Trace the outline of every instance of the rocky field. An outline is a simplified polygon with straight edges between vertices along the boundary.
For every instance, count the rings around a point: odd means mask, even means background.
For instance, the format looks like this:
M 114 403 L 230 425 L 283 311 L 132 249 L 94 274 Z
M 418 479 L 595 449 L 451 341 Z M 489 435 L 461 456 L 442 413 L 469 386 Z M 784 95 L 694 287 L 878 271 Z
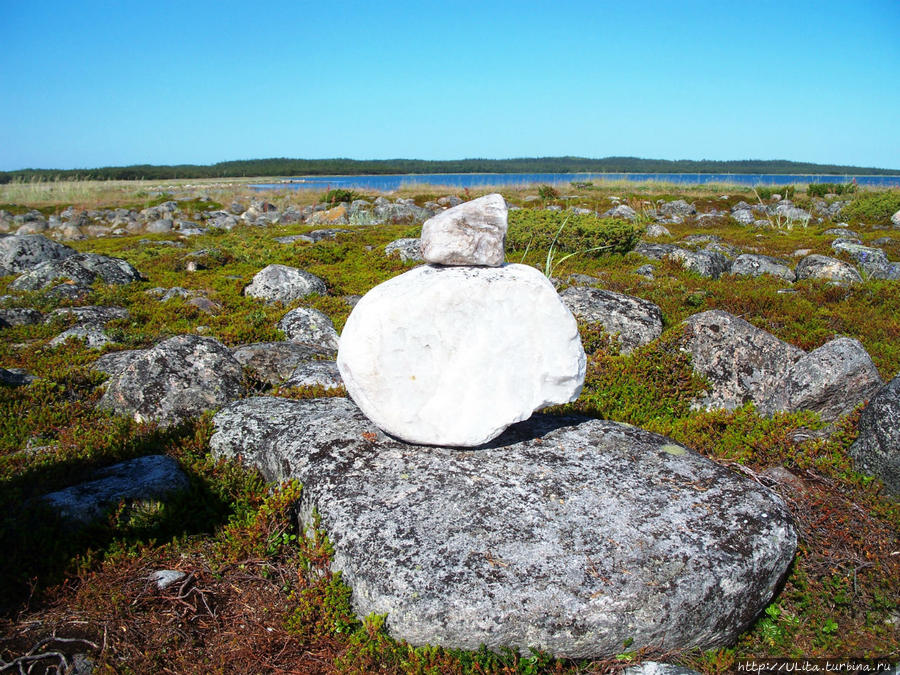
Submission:
M 505 260 L 533 266 L 546 275 L 575 319 L 587 359 L 585 385 L 576 401 L 546 409 L 483 446 L 461 450 L 404 443 L 374 426 L 348 397 L 334 358 L 350 311 L 370 289 L 422 264 L 422 223 L 479 195 L 423 189 L 390 195 L 294 191 L 259 194 L 224 184 L 131 189 L 95 196 L 22 198 L 0 207 L 0 440 L 0 672 L 345 672 L 500 673 L 653 672 L 646 664 L 662 662 L 707 673 L 730 672 L 741 659 L 769 657 L 895 657 L 900 651 L 900 192 L 893 190 L 814 194 L 799 190 L 628 188 L 581 183 L 501 190 L 509 209 Z

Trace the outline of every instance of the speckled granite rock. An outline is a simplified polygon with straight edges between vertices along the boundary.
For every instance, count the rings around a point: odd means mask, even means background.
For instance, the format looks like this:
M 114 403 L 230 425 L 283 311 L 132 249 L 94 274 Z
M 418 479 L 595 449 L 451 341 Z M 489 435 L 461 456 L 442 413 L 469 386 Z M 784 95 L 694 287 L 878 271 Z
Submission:
M 77 253 L 58 260 L 43 262 L 20 275 L 8 288 L 18 290 L 38 290 L 51 285 L 58 280 L 67 279 L 72 281 L 78 286 L 88 287 L 98 280 L 108 284 L 125 284 L 142 280 L 143 277 L 138 270 L 125 260 L 89 253 Z
M 359 615 L 386 614 L 388 631 L 397 639 L 466 649 L 532 646 L 565 657 L 603 658 L 615 656 L 630 637 L 632 648 L 707 648 L 731 643 L 770 600 L 795 551 L 797 535 L 785 505 L 770 491 L 665 438 L 627 425 L 592 419 L 538 415 L 511 428 L 486 447 L 470 450 L 407 445 L 380 432 L 348 399 L 292 400 L 253 397 L 230 404 L 216 415 L 211 447 L 216 456 L 241 457 L 271 480 L 295 478 L 305 485 L 299 519 L 308 527 L 315 508 L 334 547 L 333 566 L 353 590 L 352 602 Z
M 325 294 L 326 286 L 322 279 L 304 270 L 279 264 L 273 264 L 264 268 L 254 276 L 251 282 L 244 290 L 245 295 L 272 301 L 280 301 L 284 303 L 289 303 L 314 293 Z
M 300 364 L 317 359 L 327 357 L 330 352 L 310 345 L 298 344 L 291 342 L 268 342 L 266 343 L 255 343 L 234 348 L 231 352 L 235 358 L 251 375 L 255 379 L 273 386 L 281 385 L 290 378 Z
M 900 374 L 874 395 L 869 404 L 863 411 L 859 423 L 859 436 L 850 449 L 850 453 L 858 470 L 878 477 L 883 481 L 888 492 L 895 495 L 900 495 Z
M 283 331 L 289 341 L 315 346 L 322 351 L 333 355 L 338 349 L 339 338 L 333 323 L 329 317 L 319 310 L 307 307 L 298 307 L 287 312 L 278 322 L 277 328 Z
M 59 260 L 77 253 L 74 249 L 54 241 L 42 235 L 34 234 L 30 235 L 0 235 L 0 268 L 4 268 L 9 273 L 19 273 L 33 268 L 42 263 L 52 260 Z
M 623 294 L 596 288 L 571 286 L 560 293 L 560 297 L 572 313 L 578 318 L 589 323 L 599 323 L 605 332 L 616 336 L 621 348 L 622 353 L 628 353 L 660 336 L 663 328 L 662 313 L 658 306 L 649 301 Z

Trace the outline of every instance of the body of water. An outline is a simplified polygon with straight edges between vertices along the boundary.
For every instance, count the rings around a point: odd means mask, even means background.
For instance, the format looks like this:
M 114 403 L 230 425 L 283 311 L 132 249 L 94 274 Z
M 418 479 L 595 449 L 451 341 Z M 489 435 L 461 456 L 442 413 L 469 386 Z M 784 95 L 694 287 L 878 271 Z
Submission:
M 250 186 L 257 190 L 288 189 L 309 189 L 324 190 L 338 188 L 350 188 L 383 191 L 391 191 L 402 187 L 420 185 L 431 185 L 458 188 L 476 188 L 567 183 L 575 181 L 626 181 L 638 183 L 652 181 L 688 185 L 720 184 L 725 183 L 751 186 L 820 183 L 842 183 L 854 181 L 861 185 L 883 187 L 900 187 L 900 175 L 854 176 L 827 175 L 741 174 L 627 173 L 533 173 L 463 174 L 407 174 L 385 175 L 313 176 L 292 178 L 285 182 L 258 184 Z

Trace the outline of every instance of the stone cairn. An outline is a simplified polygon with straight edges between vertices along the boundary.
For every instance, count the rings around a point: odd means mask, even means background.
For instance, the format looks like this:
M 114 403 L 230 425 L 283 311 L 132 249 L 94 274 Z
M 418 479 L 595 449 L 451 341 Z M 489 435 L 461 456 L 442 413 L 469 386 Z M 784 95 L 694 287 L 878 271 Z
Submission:
M 412 444 L 471 447 L 487 443 L 512 424 L 529 418 L 534 411 L 550 405 L 576 400 L 584 383 L 586 361 L 575 320 L 547 278 L 531 266 L 503 263 L 508 208 L 502 195 L 491 194 L 444 211 L 423 223 L 420 247 L 425 264 L 372 288 L 355 306 L 341 334 L 337 363 L 348 393 L 361 410 L 382 430 Z

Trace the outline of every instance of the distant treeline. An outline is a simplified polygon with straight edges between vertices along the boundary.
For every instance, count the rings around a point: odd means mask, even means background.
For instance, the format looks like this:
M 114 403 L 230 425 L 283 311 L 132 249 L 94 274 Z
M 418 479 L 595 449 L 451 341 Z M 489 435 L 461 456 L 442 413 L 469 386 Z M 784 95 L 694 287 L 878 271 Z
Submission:
M 660 160 L 629 157 L 610 157 L 598 159 L 575 157 L 547 157 L 539 158 L 443 160 L 437 161 L 405 159 L 374 160 L 332 159 L 301 159 L 279 158 L 229 161 L 208 165 L 141 165 L 70 170 L 28 169 L 0 173 L 0 182 L 67 179 L 120 180 L 195 178 L 256 177 L 319 175 L 394 174 L 465 173 L 712 173 L 735 174 L 803 174 L 870 175 L 897 174 L 897 170 L 852 166 L 828 165 L 780 160 L 739 160 L 735 161 L 687 160 Z

